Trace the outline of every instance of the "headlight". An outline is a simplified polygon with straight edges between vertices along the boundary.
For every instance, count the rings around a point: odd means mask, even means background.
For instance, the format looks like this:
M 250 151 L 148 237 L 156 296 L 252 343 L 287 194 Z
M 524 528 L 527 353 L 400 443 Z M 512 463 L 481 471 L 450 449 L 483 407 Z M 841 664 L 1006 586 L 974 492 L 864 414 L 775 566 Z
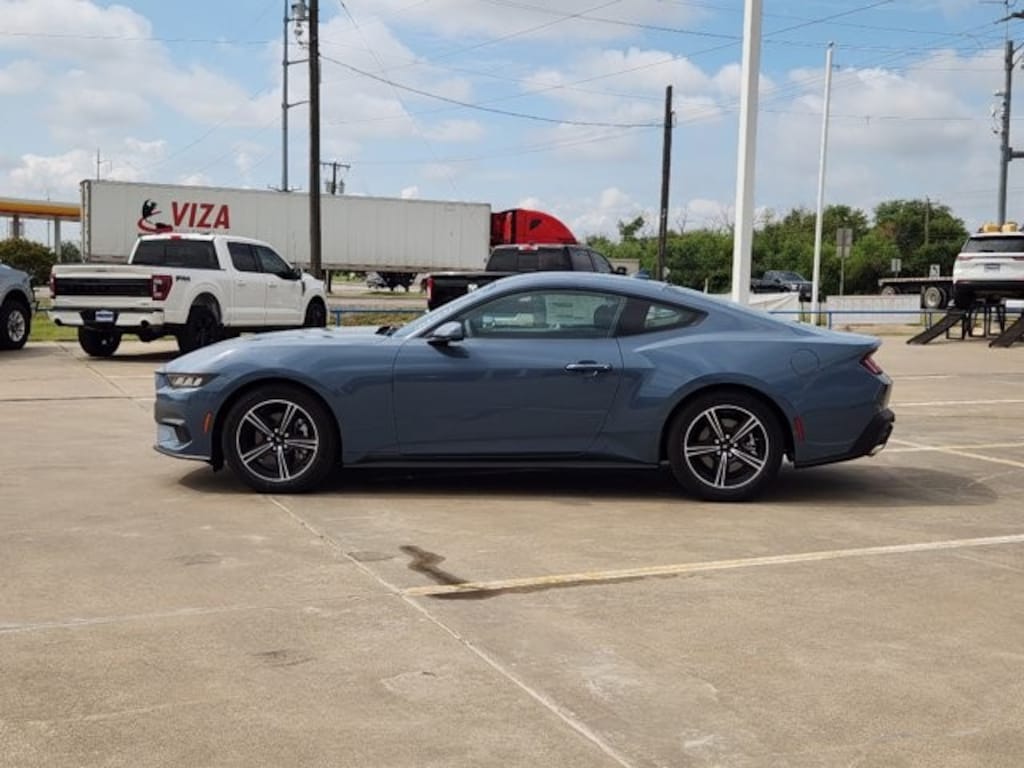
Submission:
M 215 374 L 198 374 L 176 373 L 167 373 L 166 378 L 167 382 L 170 387 L 176 389 L 191 389 L 198 388 L 203 386 L 214 378 Z

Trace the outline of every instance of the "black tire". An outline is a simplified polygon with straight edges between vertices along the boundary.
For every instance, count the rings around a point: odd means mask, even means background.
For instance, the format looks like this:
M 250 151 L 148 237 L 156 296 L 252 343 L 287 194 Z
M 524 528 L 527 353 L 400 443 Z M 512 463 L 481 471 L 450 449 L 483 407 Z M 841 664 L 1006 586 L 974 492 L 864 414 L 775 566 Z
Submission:
M 668 435 L 667 454 L 675 479 L 691 494 L 709 501 L 744 501 L 754 498 L 770 484 L 777 475 L 785 449 L 782 430 L 772 409 L 756 396 L 738 390 L 722 390 L 701 395 L 686 405 L 673 419 Z
M 923 288 L 921 294 L 921 306 L 926 309 L 940 309 L 946 306 L 947 298 L 945 290 L 941 286 L 929 285 Z
M 248 393 L 232 405 L 225 420 L 221 440 L 223 456 L 235 474 L 250 487 L 261 493 L 293 493 L 311 490 L 321 483 L 338 465 L 339 443 L 335 418 L 319 399 L 302 389 L 284 384 L 261 386 Z
M 973 291 L 954 288 L 953 297 L 953 302 L 956 308 L 963 310 L 971 309 L 974 305 L 975 301 L 975 297 Z
M 9 298 L 0 308 L 0 349 L 11 350 L 20 349 L 25 346 L 31 331 L 31 310 L 22 299 Z
M 314 299 L 308 304 L 305 314 L 304 323 L 304 327 L 317 327 L 322 328 L 327 326 L 327 313 L 325 305 L 318 299 Z
M 91 357 L 111 357 L 118 348 L 122 338 L 121 332 L 116 330 L 103 330 L 81 327 L 78 330 L 78 340 L 82 349 Z
M 176 334 L 179 350 L 184 354 L 219 341 L 222 337 L 222 328 L 219 315 L 215 308 L 207 304 L 196 304 L 191 307 L 186 323 L 183 329 Z

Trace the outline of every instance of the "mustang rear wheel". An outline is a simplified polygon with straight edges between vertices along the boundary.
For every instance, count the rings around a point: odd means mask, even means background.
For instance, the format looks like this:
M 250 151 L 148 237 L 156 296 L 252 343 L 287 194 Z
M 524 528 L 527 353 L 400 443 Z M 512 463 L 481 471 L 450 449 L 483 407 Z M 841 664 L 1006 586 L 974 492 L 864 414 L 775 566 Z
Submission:
M 31 313 L 27 305 L 11 297 L 0 308 L 0 349 L 20 349 L 26 344 L 31 326 Z
M 773 411 L 758 398 L 740 391 L 726 391 L 721 393 L 710 393 L 698 397 L 677 414 L 670 428 L 667 451 L 674 476 L 685 489 L 703 499 L 718 501 L 742 501 L 752 498 L 772 482 L 778 471 L 785 448 L 781 429 Z
M 317 398 L 299 388 L 285 385 L 268 385 L 255 390 L 243 397 L 232 406 L 226 418 L 222 435 L 222 449 L 226 462 L 243 481 L 257 491 L 267 493 L 286 493 L 310 490 L 323 481 L 337 464 L 339 451 L 338 440 L 333 416 Z

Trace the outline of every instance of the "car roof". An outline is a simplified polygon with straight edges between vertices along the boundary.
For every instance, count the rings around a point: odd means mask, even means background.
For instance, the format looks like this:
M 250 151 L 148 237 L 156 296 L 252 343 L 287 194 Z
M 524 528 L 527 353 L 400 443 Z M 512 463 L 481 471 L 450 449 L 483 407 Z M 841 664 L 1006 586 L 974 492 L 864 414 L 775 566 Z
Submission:
M 265 245 L 267 242 L 258 239 L 228 234 L 216 234 L 184 232 L 170 232 L 140 236 L 139 240 L 146 241 L 178 240 L 180 239 L 212 242 L 219 240 Z

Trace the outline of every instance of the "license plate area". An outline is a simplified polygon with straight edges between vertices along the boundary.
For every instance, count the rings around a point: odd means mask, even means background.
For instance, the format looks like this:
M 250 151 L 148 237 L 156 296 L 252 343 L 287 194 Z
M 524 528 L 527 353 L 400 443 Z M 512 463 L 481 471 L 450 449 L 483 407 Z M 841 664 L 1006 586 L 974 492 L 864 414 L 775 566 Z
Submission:
M 984 271 L 987 273 L 999 273 L 1001 264 L 996 263 L 984 263 Z

